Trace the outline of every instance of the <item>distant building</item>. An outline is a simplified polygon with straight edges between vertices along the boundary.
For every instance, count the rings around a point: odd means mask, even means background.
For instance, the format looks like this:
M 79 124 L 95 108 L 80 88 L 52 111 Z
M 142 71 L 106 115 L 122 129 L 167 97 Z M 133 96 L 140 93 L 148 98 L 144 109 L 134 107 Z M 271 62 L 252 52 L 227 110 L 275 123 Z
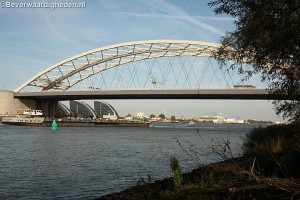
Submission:
M 205 123 L 209 122 L 212 123 L 214 119 L 214 117 L 210 116 L 206 116 L 202 117 L 199 117 L 198 121 L 201 122 Z
M 233 124 L 238 122 L 234 119 L 226 118 L 224 121 L 224 123 L 226 123 Z
M 133 118 L 131 114 L 129 113 L 125 116 L 125 120 L 133 120 Z
M 115 115 L 111 115 L 110 113 L 107 115 L 102 115 L 102 118 L 105 119 L 113 120 L 117 120 L 119 118 Z
M 205 117 L 201 117 L 197 120 L 200 122 L 207 123 L 217 123 L 219 124 L 224 123 L 224 117 L 222 116 L 203 116 Z
M 214 118 L 213 123 L 222 124 L 224 123 L 225 118 L 222 116 L 214 116 Z
M 236 123 L 240 124 L 245 123 L 245 120 L 237 120 Z
M 136 118 L 140 119 L 144 119 L 144 113 L 143 112 L 139 112 L 136 114 Z
M 203 116 L 205 117 L 201 117 L 197 120 L 200 122 L 205 123 L 210 123 L 221 124 L 226 123 L 226 119 L 222 116 Z
M 58 117 L 71 116 L 73 115 L 72 111 L 65 105 L 63 103 L 59 102 L 58 103 Z
M 70 109 L 73 114 L 78 117 L 85 118 L 87 117 L 92 118 L 96 118 L 96 113 L 92 107 L 86 103 L 84 102 L 70 101 Z
M 112 119 L 112 118 L 116 119 L 114 118 L 119 118 L 119 116 L 117 112 L 114 108 L 114 107 L 107 103 L 108 102 L 94 101 L 94 109 L 96 113 L 96 115 L 101 117 L 103 118 L 107 118 Z

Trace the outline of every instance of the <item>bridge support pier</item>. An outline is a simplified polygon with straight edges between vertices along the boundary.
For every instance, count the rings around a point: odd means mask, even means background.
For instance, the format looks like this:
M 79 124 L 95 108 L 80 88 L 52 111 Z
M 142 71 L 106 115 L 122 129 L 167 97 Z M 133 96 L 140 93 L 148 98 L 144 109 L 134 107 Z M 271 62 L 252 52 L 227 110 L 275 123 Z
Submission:
M 47 117 L 56 117 L 58 114 L 58 101 L 36 101 L 37 106 L 37 110 L 38 109 L 43 111 L 43 115 Z
M 14 114 L 16 112 L 14 106 L 14 93 L 13 91 L 1 90 L 0 93 L 0 115 Z
M 34 109 L 42 110 L 43 111 L 43 115 L 47 117 L 54 117 L 58 115 L 58 101 L 55 100 L 51 101 L 42 101 L 30 99 L 22 98 L 15 98 L 14 91 L 4 90 L 0 90 L 0 116 L 21 114 L 22 111 L 29 108 Z
M 36 101 L 34 100 L 24 99 L 14 98 L 14 93 L 13 91 L 5 90 L 0 90 L 0 116 L 7 115 L 13 115 L 20 114 L 20 110 L 23 110 L 29 108 L 35 109 L 36 107 Z

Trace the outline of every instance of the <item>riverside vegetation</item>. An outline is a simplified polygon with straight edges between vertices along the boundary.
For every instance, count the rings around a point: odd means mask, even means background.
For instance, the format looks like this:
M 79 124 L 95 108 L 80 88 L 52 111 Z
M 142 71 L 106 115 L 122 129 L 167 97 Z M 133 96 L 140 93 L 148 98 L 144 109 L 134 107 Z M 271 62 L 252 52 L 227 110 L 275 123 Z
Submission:
M 225 141 L 212 144 L 212 151 L 217 154 L 228 158 L 223 161 L 200 167 L 189 173 L 181 174 L 180 164 L 175 157 L 171 157 L 170 162 L 170 166 L 173 173 L 173 177 L 166 179 L 153 182 L 150 175 L 147 182 L 142 177 L 137 186 L 128 189 L 122 192 L 112 194 L 99 198 L 104 200 L 113 199 L 300 199 L 300 123 L 292 123 L 285 125 L 274 125 L 263 128 L 257 128 L 246 135 L 242 148 L 245 156 L 237 158 L 228 157 L 231 153 L 230 144 Z

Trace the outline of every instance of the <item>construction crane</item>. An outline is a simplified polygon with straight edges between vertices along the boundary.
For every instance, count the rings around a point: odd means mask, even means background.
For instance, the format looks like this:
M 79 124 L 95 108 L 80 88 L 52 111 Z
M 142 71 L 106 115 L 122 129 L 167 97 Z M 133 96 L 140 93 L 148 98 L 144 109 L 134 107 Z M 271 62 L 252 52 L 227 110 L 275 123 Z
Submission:
M 159 84 L 163 86 L 164 85 L 166 85 L 164 83 L 160 81 L 155 78 L 151 77 L 150 79 L 150 83 L 154 86 L 156 86 L 156 84 Z

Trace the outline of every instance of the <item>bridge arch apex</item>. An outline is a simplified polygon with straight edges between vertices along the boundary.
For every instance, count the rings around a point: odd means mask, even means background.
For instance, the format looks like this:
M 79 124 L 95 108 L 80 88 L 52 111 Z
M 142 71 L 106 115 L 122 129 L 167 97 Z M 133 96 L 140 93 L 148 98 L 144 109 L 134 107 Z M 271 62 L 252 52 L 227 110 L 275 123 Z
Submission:
M 87 51 L 76 55 L 59 62 L 51 66 L 37 74 L 14 90 L 14 92 L 19 92 L 27 86 L 33 86 L 39 88 L 43 91 L 50 90 L 67 90 L 78 83 L 96 74 L 108 69 L 132 62 L 135 62 L 147 59 L 177 56 L 211 56 L 214 51 L 221 45 L 219 44 L 206 42 L 187 40 L 145 40 L 143 41 L 137 41 L 121 43 L 98 48 Z

